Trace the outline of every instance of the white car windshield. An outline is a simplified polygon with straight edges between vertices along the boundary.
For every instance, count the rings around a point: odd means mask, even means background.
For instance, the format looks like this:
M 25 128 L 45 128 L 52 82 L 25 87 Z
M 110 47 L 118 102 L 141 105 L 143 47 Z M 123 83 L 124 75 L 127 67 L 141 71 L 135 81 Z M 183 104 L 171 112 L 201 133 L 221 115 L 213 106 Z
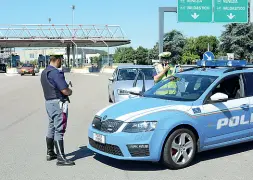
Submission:
M 153 68 L 125 68 L 123 69 L 119 69 L 118 76 L 117 80 L 119 81 L 134 80 L 137 74 L 138 70 L 142 71 L 145 75 L 145 79 L 148 80 L 153 80 L 154 72 L 155 74 L 155 69 Z M 142 80 L 142 77 L 139 73 L 138 80 Z
M 149 90 L 145 92 L 143 96 L 146 97 L 158 98 L 177 101 L 194 101 L 198 99 L 206 90 L 217 78 L 217 76 L 212 76 L 194 75 L 180 74 L 175 75 L 177 76 L 173 76 L 158 83 L 150 89 Z

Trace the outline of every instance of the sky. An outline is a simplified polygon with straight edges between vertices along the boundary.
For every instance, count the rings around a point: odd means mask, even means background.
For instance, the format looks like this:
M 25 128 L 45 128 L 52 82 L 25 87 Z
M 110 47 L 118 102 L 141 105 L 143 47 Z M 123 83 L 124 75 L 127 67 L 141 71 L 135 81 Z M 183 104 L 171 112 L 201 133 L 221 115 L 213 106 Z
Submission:
M 138 46 L 142 46 L 146 48 L 152 48 L 158 40 L 158 7 L 177 7 L 177 0 L 96 0 L 8 0 L 0 0 L 1 8 L 0 14 L 1 20 L 1 24 L 48 24 L 48 18 L 52 19 L 51 23 L 56 24 L 72 24 L 72 12 L 71 5 L 75 5 L 76 9 L 75 10 L 74 20 L 75 24 L 97 24 L 120 25 L 127 36 L 131 41 L 130 46 L 137 48 Z M 224 29 L 223 24 L 209 23 L 177 23 L 177 13 L 165 13 L 164 31 L 168 32 L 174 29 L 181 31 L 186 37 L 194 37 L 202 35 L 214 35 L 219 37 Z

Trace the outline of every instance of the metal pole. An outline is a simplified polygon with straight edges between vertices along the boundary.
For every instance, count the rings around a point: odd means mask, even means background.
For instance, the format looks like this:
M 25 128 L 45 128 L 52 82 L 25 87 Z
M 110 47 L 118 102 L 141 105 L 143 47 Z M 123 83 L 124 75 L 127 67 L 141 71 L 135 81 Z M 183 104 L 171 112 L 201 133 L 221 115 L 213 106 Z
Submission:
M 159 54 L 163 52 L 163 47 L 164 31 L 164 13 L 167 12 L 173 12 L 177 13 L 177 7 L 159 7 Z M 161 61 L 161 57 L 159 57 L 160 62 Z
M 107 62 L 109 66 L 109 47 L 107 43 L 103 40 L 102 40 L 106 45 L 108 49 L 108 57 L 107 55 L 108 61 Z
M 75 5 L 72 5 L 72 38 L 74 35 L 73 36 L 74 29 L 74 15 Z
M 76 60 L 75 61 L 76 57 L 74 55 L 75 51 L 74 53 L 74 49 L 72 49 L 73 53 L 73 61 L 72 66 L 73 68 L 73 64 Z M 72 43 L 76 46 L 76 52 L 77 50 L 77 44 L 72 40 L 71 39 Z M 74 57 L 75 57 L 75 58 L 74 59 Z
M 159 10 L 159 54 L 163 52 L 163 44 L 164 28 L 164 10 L 163 12 L 160 8 Z M 159 61 L 161 61 L 161 57 L 159 55 Z
M 109 55 L 109 45 L 108 48 L 108 64 L 110 64 Z

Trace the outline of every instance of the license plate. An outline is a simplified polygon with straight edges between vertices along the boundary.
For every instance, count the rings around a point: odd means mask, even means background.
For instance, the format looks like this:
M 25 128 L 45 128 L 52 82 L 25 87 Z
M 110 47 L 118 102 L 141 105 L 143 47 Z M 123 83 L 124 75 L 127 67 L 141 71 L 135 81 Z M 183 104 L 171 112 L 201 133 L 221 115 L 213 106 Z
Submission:
M 105 136 L 99 134 L 93 133 L 93 140 L 100 143 L 105 144 Z

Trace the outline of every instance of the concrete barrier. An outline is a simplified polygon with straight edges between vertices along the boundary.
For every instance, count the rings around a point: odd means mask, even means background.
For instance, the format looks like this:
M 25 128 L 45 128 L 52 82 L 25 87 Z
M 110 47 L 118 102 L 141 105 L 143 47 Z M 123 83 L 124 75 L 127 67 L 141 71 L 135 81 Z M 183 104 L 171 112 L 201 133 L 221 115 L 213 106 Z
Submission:
M 18 74 L 18 69 L 16 68 L 8 68 L 6 73 L 9 74 Z
M 89 70 L 90 69 L 84 68 L 82 69 L 71 69 L 71 73 L 90 73 Z
M 112 68 L 104 68 L 102 69 L 101 69 L 100 73 L 107 73 L 111 74 L 116 70 Z

